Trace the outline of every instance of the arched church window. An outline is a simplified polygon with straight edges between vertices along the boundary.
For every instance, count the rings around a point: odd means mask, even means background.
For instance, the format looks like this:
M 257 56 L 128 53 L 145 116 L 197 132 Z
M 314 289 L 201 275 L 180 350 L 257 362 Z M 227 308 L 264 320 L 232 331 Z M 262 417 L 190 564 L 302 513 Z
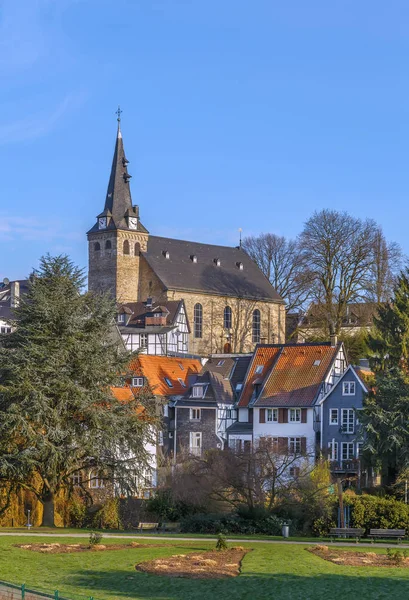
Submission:
M 123 254 L 125 255 L 129 255 L 130 253 L 130 247 L 128 239 L 123 242 Z
M 99 241 L 98 243 L 97 241 L 94 245 L 94 250 L 95 252 L 99 252 L 101 248 L 100 245 Z
M 105 243 L 105 249 L 108 250 L 112 248 L 112 245 L 110 240 L 107 240 Z
M 202 338 L 202 334 L 203 312 L 203 308 L 201 304 L 197 303 L 194 307 L 194 337 L 197 338 Z
M 232 327 L 232 311 L 230 306 L 226 306 L 224 310 L 224 312 L 223 325 L 225 329 L 231 329 Z
M 137 242 L 135 244 L 134 250 L 135 256 L 139 256 L 140 250 L 140 244 L 141 243 Z
M 260 312 L 257 308 L 253 311 L 252 326 L 252 339 L 253 343 L 259 343 L 260 341 L 261 329 L 261 321 Z

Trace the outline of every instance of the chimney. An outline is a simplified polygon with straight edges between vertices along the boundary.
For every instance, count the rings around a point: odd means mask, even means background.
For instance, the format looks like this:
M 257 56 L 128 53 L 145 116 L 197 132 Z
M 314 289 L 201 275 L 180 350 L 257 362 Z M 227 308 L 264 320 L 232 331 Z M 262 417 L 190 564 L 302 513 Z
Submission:
M 10 305 L 12 308 L 18 306 L 19 302 L 20 292 L 20 285 L 18 281 L 15 281 L 10 283 Z
M 336 334 L 332 334 L 330 337 L 331 347 L 335 347 L 337 345 L 338 339 L 337 335 Z

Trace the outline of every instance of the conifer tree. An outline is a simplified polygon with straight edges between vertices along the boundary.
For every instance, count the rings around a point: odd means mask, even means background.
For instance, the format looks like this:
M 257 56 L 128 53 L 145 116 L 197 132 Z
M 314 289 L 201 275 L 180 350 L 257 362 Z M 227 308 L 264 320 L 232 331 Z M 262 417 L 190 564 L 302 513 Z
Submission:
M 83 473 L 86 480 L 91 470 L 121 486 L 130 486 L 148 465 L 149 456 L 144 448 L 151 442 L 155 413 L 152 397 L 139 396 L 123 403 L 113 396 L 111 386 L 120 385 L 120 376 L 126 372 L 130 356 L 120 345 L 120 340 L 112 335 L 115 312 L 114 301 L 106 296 L 83 292 L 84 275 L 66 256 L 52 257 L 48 256 L 41 258 L 39 270 L 34 273 L 27 295 L 16 309 L 16 330 L 2 340 L 0 351 L 0 478 L 34 492 L 43 505 L 43 525 L 54 526 L 54 503 L 56 494 L 72 485 L 72 475 Z

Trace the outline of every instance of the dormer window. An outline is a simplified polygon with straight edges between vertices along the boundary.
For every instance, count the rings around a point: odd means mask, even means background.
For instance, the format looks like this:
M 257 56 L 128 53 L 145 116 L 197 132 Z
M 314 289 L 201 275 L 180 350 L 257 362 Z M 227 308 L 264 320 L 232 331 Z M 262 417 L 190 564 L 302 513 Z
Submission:
M 169 251 L 165 250 L 163 252 L 163 257 L 164 255 L 165 259 L 169 259 L 170 258 L 170 254 Z
M 173 385 L 170 379 L 166 377 L 165 376 L 164 380 L 168 386 L 169 388 L 173 388 Z
M 255 370 L 255 374 L 261 374 L 263 370 L 264 366 L 262 365 L 257 365 Z
M 243 270 L 244 268 L 244 266 L 242 262 L 236 262 L 236 265 L 239 270 Z
M 225 362 L 225 360 L 220 360 L 218 361 L 216 366 L 218 367 L 223 366 L 223 365 Z
M 194 385 L 192 388 L 192 396 L 196 398 L 203 398 L 204 387 L 201 385 Z
M 190 257 L 193 263 L 197 263 L 197 256 L 195 255 L 191 255 Z
M 185 388 L 186 388 L 186 385 L 183 379 L 179 378 L 178 379 L 178 380 L 181 386 Z
M 119 313 L 117 316 L 117 322 L 120 323 L 124 323 L 125 321 L 125 317 L 124 313 Z
M 321 364 L 321 360 L 318 359 L 314 361 L 313 366 L 319 366 Z
M 144 378 L 142 377 L 132 377 L 131 382 L 131 386 L 134 387 L 143 387 L 144 385 Z
M 215 265 L 218 267 L 222 266 L 221 265 L 221 260 L 219 258 L 215 258 L 214 261 Z

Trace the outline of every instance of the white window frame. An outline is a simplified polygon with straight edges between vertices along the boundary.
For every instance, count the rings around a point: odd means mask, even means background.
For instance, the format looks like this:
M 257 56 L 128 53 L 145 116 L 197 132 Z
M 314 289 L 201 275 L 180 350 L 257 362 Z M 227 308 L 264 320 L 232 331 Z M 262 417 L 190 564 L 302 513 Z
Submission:
M 143 387 L 144 385 L 144 378 L 142 377 L 132 377 L 131 384 L 132 387 Z
M 363 442 L 357 442 L 356 445 L 356 458 L 359 459 L 361 458 L 363 449 Z
M 356 394 L 356 382 L 354 381 L 344 381 L 343 384 L 342 391 L 342 395 L 345 396 L 355 396 Z
M 351 460 L 355 458 L 354 451 L 354 443 L 352 442 L 342 442 L 341 445 L 341 453 L 342 461 L 344 461 Z M 346 453 L 347 455 L 348 456 L 344 457 L 344 449 L 348 450 L 347 451 Z
M 302 438 L 298 436 L 296 437 L 289 437 L 288 440 L 288 445 L 289 453 L 294 455 L 301 454 L 302 448 L 301 439 Z
M 355 430 L 355 410 L 352 408 L 341 408 L 341 425 L 343 433 L 349 434 L 353 434 Z M 351 417 L 352 414 L 352 419 Z
M 163 407 L 163 415 L 166 419 L 169 415 L 169 406 L 168 404 L 164 404 Z
M 203 398 L 204 394 L 204 386 L 202 385 L 194 385 L 192 388 L 192 397 L 199 398 Z
M 71 477 L 72 485 L 75 486 L 80 486 L 82 482 L 82 477 L 81 472 L 75 472 L 77 473 L 73 473 Z
M 196 421 L 196 422 L 201 420 L 201 409 L 199 408 L 190 408 L 189 411 L 189 417 L 190 421 Z
M 337 461 L 338 459 L 338 443 L 336 440 L 334 443 L 334 457 L 332 457 L 333 443 L 331 440 L 329 443 L 328 441 L 329 456 L 329 460 Z
M 338 425 L 339 421 L 339 412 L 338 408 L 331 408 L 329 411 L 329 425 Z M 333 413 L 336 413 L 336 419 L 334 422 L 333 419 Z
M 189 448 L 190 454 L 196 455 L 197 456 L 201 456 L 202 452 L 202 432 L 190 432 L 189 437 Z
M 146 348 L 148 347 L 149 337 L 148 339 L 148 334 L 140 334 L 139 344 L 140 344 L 139 348 Z
M 124 323 L 125 321 L 125 317 L 124 313 L 119 313 L 117 316 L 117 322 L 120 323 Z
M 290 408 L 289 411 L 289 422 L 294 423 L 301 423 L 301 409 L 299 408 Z
M 93 470 L 91 470 L 89 474 L 89 488 L 92 489 L 104 489 L 105 487 L 104 482 L 100 475 L 99 475 L 97 471 Z
M 159 431 L 158 434 L 158 444 L 159 446 L 163 446 L 164 444 L 164 440 L 163 431 Z
M 274 409 L 266 409 L 266 422 L 272 422 L 277 423 L 278 421 L 278 409 L 276 408 L 272 408 Z

